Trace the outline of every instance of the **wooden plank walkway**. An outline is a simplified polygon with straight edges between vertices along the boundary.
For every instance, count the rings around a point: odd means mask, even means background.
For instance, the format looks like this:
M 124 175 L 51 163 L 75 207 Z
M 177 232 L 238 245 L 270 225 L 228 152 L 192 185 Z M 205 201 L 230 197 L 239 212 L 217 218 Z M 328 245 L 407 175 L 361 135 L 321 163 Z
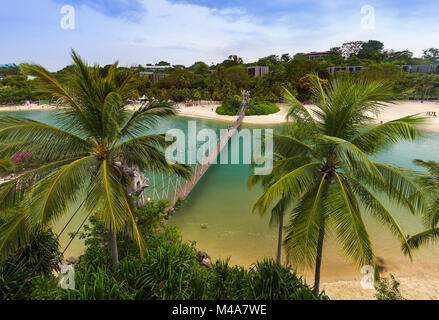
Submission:
M 238 118 L 228 130 L 227 134 L 222 137 L 218 143 L 215 152 L 211 152 L 208 159 L 206 163 L 201 165 L 198 162 L 195 168 L 195 171 L 191 179 L 187 181 L 175 195 L 171 202 L 171 206 L 169 207 L 174 207 L 179 199 L 185 199 L 193 189 L 200 179 L 201 179 L 208 169 L 213 161 L 217 158 L 218 155 L 231 138 L 237 131 L 241 124 L 245 116 L 246 105 L 242 104 L 240 112 Z

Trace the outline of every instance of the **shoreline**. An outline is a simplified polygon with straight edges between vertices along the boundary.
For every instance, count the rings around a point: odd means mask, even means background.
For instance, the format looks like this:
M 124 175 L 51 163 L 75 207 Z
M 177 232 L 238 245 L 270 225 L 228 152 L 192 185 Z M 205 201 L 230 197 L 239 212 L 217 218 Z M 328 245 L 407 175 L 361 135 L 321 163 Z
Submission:
M 375 120 L 370 124 L 377 124 L 381 122 L 386 122 L 407 116 L 417 114 L 426 116 L 427 112 L 436 112 L 436 117 L 431 116 L 427 118 L 430 120 L 422 127 L 429 131 L 439 132 L 439 103 L 427 101 L 423 103 L 416 101 L 396 101 L 395 103 L 386 105 Z M 188 107 L 185 104 L 179 103 L 176 106 L 178 116 L 211 120 L 230 123 L 236 121 L 236 116 L 219 115 L 215 111 L 219 104 L 205 104 L 195 105 Z M 273 125 L 286 123 L 286 116 L 288 109 L 287 104 L 277 103 L 280 109 L 277 113 L 266 115 L 262 115 L 246 116 L 243 121 L 242 124 L 265 125 Z M 41 105 L 32 104 L 30 105 L 10 105 L 0 106 L 0 112 L 47 111 L 59 109 L 52 105 Z M 127 107 L 134 112 L 138 107 L 135 105 Z M 310 112 L 314 105 L 304 105 Z

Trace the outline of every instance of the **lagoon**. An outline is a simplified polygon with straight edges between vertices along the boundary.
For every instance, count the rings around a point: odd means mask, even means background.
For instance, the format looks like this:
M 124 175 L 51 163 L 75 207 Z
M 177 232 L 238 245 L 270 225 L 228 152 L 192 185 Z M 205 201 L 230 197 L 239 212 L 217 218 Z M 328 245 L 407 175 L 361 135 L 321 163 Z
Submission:
M 274 257 L 276 252 L 277 227 L 269 228 L 269 215 L 262 217 L 252 211 L 252 205 L 261 193 L 260 186 L 249 190 L 246 182 L 250 172 L 248 165 L 218 165 L 212 165 L 188 197 L 186 203 L 171 217 L 169 224 L 178 226 L 185 241 L 195 240 L 199 249 L 207 252 L 213 260 L 230 257 L 230 263 L 250 267 L 253 262 L 267 256 Z M 377 255 L 384 260 L 387 270 L 397 275 L 437 275 L 439 264 L 439 245 L 426 247 L 414 253 L 414 261 L 410 262 L 408 258 L 402 255 L 398 241 L 383 227 L 365 215 L 365 221 Z M 374 157 L 374 160 L 415 169 L 412 159 L 434 160 L 439 161 L 439 133 L 426 132 L 424 138 L 413 143 L 403 142 Z M 330 238 L 323 252 L 322 281 L 346 280 L 362 276 L 357 268 L 349 262 Z M 406 234 L 413 234 L 423 229 L 419 217 L 414 217 L 408 212 L 390 203 L 385 204 L 401 225 Z M 7 113 L 15 116 L 26 117 L 51 124 L 56 124 L 55 111 L 25 111 Z M 187 130 L 188 120 L 196 120 L 182 117 L 175 117 L 161 121 L 158 127 L 152 131 L 163 133 L 172 128 Z M 196 118 L 197 129 L 211 128 L 217 130 L 228 127 L 228 123 L 219 122 Z M 83 244 L 76 238 L 65 254 L 78 256 L 83 251 Z M 87 213 L 80 211 L 69 228 L 69 232 L 76 230 Z M 59 231 L 68 219 L 68 214 L 55 226 L 55 232 Z M 61 238 L 62 249 L 69 242 L 69 235 L 65 232 Z M 279 126 L 266 126 L 244 125 L 243 128 L 279 128 Z M 153 198 L 157 198 L 159 194 L 150 189 L 146 193 Z M 302 270 L 306 276 L 312 274 L 312 270 Z M 71 207 L 71 213 L 77 208 Z

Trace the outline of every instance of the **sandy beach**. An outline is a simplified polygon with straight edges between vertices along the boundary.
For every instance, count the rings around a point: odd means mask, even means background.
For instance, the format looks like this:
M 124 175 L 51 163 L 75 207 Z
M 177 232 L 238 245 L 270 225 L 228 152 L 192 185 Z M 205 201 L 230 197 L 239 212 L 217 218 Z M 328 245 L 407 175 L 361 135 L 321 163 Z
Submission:
M 426 116 L 427 112 L 436 112 L 437 117 L 430 116 L 427 124 L 423 127 L 427 130 L 439 132 L 439 102 L 426 102 L 422 103 L 419 101 L 404 101 L 402 102 L 397 102 L 394 104 L 387 104 L 376 119 L 375 123 L 386 122 L 410 115 L 418 114 Z M 177 105 L 179 116 L 196 117 L 221 121 L 233 122 L 236 118 L 235 116 L 216 115 L 215 109 L 220 105 L 200 105 L 188 107 L 181 104 Z M 278 104 L 280 111 L 274 114 L 259 116 L 246 116 L 243 121 L 243 123 L 250 124 L 262 124 L 266 125 L 271 124 L 277 124 L 286 122 L 286 115 L 288 110 L 288 106 L 284 104 Z M 307 109 L 312 111 L 313 105 L 306 105 Z
M 409 300 L 439 300 L 439 279 L 433 279 L 425 276 L 407 277 L 400 277 L 395 274 L 397 281 L 401 283 L 399 289 L 403 298 Z M 321 288 L 332 300 L 376 300 L 375 296 L 376 291 L 372 289 L 363 289 L 361 286 L 361 277 L 355 281 L 340 281 L 324 283 L 321 284 Z
M 384 108 L 376 119 L 375 123 L 386 122 L 410 115 L 418 114 L 426 116 L 427 112 L 435 112 L 437 117 L 430 116 L 428 123 L 423 127 L 427 130 L 435 131 L 439 132 L 439 102 L 426 102 L 422 103 L 419 101 L 398 101 L 393 104 L 389 104 Z M 236 116 L 219 115 L 215 111 L 219 104 L 196 104 L 189 107 L 180 103 L 176 105 L 178 113 L 181 116 L 208 119 L 219 121 L 232 122 L 236 121 Z M 258 116 L 246 116 L 242 122 L 246 124 L 259 124 L 263 125 L 278 124 L 286 122 L 286 114 L 289 107 L 285 104 L 278 104 L 280 111 L 274 114 Z M 35 104 L 29 105 L 0 105 L 0 111 L 29 111 L 52 110 L 58 107 L 51 105 L 44 105 L 40 106 Z M 140 105 L 132 105 L 127 108 L 133 111 L 137 109 Z M 305 105 L 311 111 L 314 105 Z
M 31 104 L 27 105 L 0 105 L 0 112 L 4 112 L 23 111 L 36 111 L 49 110 L 53 110 L 57 108 L 56 106 L 52 105 L 46 105 Z

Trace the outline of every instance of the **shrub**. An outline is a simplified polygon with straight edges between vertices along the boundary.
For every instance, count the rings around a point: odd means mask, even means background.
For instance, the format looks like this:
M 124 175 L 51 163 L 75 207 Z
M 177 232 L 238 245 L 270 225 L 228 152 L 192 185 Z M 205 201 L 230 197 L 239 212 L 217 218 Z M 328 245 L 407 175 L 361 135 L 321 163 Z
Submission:
M 254 300 L 311 300 L 315 299 L 312 288 L 303 282 L 302 278 L 297 276 L 296 272 L 289 267 L 283 266 L 272 259 L 265 259 L 261 262 L 258 262 L 254 264 L 250 272 L 248 280 L 248 292 L 245 299 Z M 326 294 L 321 293 L 317 299 L 327 300 Z
M 384 278 L 380 279 L 377 285 L 376 286 L 376 292 L 375 297 L 379 300 L 404 300 L 399 290 L 400 283 L 399 283 L 391 273 L 390 278 L 391 279 Z
M 169 243 L 165 242 L 156 249 L 149 251 L 143 263 L 142 272 L 137 283 L 137 288 L 144 290 L 154 299 L 167 300 L 183 300 L 188 299 L 192 294 L 192 288 L 191 283 L 194 276 L 194 269 L 199 268 L 196 258 L 196 252 L 194 248 L 186 244 L 178 243 Z
M 251 99 L 249 106 L 246 109 L 246 116 L 257 115 L 266 115 L 275 113 L 280 110 L 278 106 L 272 103 L 267 101 L 255 100 Z M 216 109 L 216 112 L 221 115 L 237 115 L 241 107 L 241 103 L 239 98 L 231 98 L 224 101 L 221 106 Z
M 250 116 L 251 115 L 266 115 L 276 113 L 280 110 L 278 106 L 270 102 L 266 101 L 252 101 L 246 110 L 246 115 Z
M 0 300 L 11 299 L 27 299 L 32 286 L 33 279 L 42 276 L 47 276 L 51 275 L 53 269 L 58 270 L 58 264 L 61 260 L 61 253 L 59 250 L 59 244 L 54 233 L 50 230 L 37 232 L 32 238 L 30 244 L 25 247 L 20 248 L 13 254 L 6 258 L 6 260 L 0 263 Z M 13 215 L 9 212 L 8 214 L 4 214 L 3 218 L 0 218 L 0 226 L 7 221 L 6 215 Z
M 240 266 L 229 266 L 229 260 L 218 260 L 209 267 L 199 265 L 199 258 L 201 253 L 197 251 L 195 242 L 183 243 L 177 228 L 163 225 L 158 217 L 162 217 L 164 203 L 154 203 L 138 211 L 139 228 L 146 241 L 146 252 L 142 258 L 134 242 L 123 236 L 118 236 L 119 252 L 121 257 L 119 270 L 113 271 L 109 250 L 103 250 L 108 237 L 99 221 L 90 218 L 91 226 L 81 235 L 88 247 L 75 266 L 75 290 L 65 290 L 57 288 L 57 280 L 52 276 L 36 277 L 28 291 L 28 297 L 35 299 L 95 300 L 131 300 L 135 299 L 154 300 L 253 300 L 280 299 L 315 299 L 309 286 L 288 267 L 282 266 L 270 259 L 256 263 L 249 271 Z M 328 298 L 322 293 L 318 298 L 323 299 Z M 10 278 L 9 283 L 14 284 L 15 279 Z M 160 232 L 156 229 L 159 225 Z

